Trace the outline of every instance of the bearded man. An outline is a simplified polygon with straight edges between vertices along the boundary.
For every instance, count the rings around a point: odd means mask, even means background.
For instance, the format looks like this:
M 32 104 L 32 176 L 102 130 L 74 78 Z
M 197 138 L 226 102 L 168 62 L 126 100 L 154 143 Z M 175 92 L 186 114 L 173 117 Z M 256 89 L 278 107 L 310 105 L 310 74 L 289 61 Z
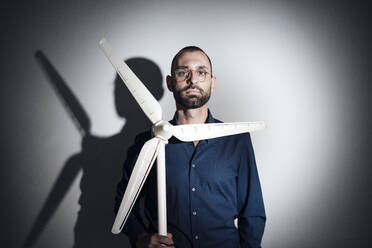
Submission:
M 142 190 L 140 197 L 144 198 L 144 213 L 146 220 L 141 217 L 138 200 L 122 231 L 129 237 L 132 246 L 140 248 L 160 247 L 195 248 L 243 247 L 260 248 L 266 219 L 262 194 L 251 141 L 249 133 L 240 134 L 205 140 L 190 142 L 182 142 L 173 136 L 166 146 L 166 171 L 168 231 L 168 236 L 161 236 L 157 234 L 157 193 L 156 170 L 152 169 Z M 180 50 L 173 59 L 171 66 L 171 75 L 167 76 L 167 87 L 173 94 L 176 104 L 176 113 L 170 122 L 172 125 L 187 124 L 216 123 L 221 122 L 213 117 L 208 107 L 208 101 L 216 86 L 216 79 L 212 73 L 212 64 L 208 55 L 200 48 L 193 46 L 189 46 Z M 115 208 L 117 212 L 134 166 L 140 151 L 144 143 L 151 138 L 151 131 L 137 135 L 134 145 L 128 151 L 127 158 L 124 164 L 122 181 L 118 184 Z

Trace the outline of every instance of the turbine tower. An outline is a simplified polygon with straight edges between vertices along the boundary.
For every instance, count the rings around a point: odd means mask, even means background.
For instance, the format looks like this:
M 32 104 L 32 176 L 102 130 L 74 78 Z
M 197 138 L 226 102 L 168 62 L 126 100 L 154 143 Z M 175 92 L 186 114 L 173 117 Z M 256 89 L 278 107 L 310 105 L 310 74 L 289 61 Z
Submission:
M 166 197 L 165 146 L 173 135 L 179 140 L 188 142 L 214 138 L 259 130 L 265 129 L 265 122 L 248 122 L 226 123 L 193 124 L 181 125 L 171 125 L 169 122 L 162 120 L 162 109 L 159 103 L 148 90 L 128 66 L 112 49 L 104 38 L 99 43 L 101 48 L 145 114 L 149 118 L 153 125 L 152 130 L 154 137 L 145 143 L 140 152 L 132 172 L 112 229 L 112 233 L 116 234 L 120 233 L 131 211 L 156 158 L 157 160 L 157 181 L 158 203 L 158 233 L 163 236 L 167 235 Z

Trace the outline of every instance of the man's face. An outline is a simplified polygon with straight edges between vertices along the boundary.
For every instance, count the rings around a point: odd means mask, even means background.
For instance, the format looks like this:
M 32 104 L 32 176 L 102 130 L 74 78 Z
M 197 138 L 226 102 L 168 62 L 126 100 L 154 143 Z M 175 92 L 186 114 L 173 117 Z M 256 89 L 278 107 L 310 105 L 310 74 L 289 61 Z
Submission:
M 185 52 L 179 57 L 174 71 L 172 77 L 168 76 L 167 81 L 169 90 L 173 92 L 174 97 L 177 103 L 187 109 L 199 108 L 207 103 L 215 86 L 215 78 L 211 74 L 211 67 L 208 58 L 203 52 L 197 51 Z

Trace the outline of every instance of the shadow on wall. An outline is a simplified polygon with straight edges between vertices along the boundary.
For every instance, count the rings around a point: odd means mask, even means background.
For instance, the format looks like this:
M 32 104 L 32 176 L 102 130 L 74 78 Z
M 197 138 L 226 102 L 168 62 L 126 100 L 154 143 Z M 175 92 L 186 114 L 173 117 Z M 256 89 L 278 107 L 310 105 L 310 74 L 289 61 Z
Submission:
M 90 133 L 91 123 L 89 117 L 73 93 L 45 55 L 40 50 L 34 55 L 47 76 L 54 90 L 82 135 L 81 151 L 73 155 L 68 159 L 51 190 L 25 242 L 25 247 L 30 247 L 35 244 L 68 191 L 77 175 L 82 169 L 82 178 L 80 183 L 81 193 L 79 201 L 80 209 L 74 230 L 74 248 L 91 247 L 118 247 L 122 248 L 129 247 L 129 241 L 122 235 L 112 235 L 111 230 L 114 219 L 114 200 L 117 184 L 121 177 L 122 166 L 124 162 L 127 149 L 133 142 L 136 134 L 151 127 L 150 123 L 119 77 L 115 78 L 115 103 L 118 116 L 126 118 L 126 124 L 119 133 L 107 138 L 96 137 Z M 153 62 L 144 58 L 133 58 L 126 61 L 129 66 L 158 100 L 163 96 L 162 75 L 158 66 Z

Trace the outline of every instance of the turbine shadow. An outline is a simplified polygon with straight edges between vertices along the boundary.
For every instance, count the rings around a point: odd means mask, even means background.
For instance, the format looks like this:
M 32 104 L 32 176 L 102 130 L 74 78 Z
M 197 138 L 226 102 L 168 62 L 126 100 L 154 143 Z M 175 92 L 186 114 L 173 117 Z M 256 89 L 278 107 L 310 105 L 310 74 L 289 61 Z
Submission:
M 86 112 L 66 83 L 42 52 L 38 51 L 34 56 L 47 76 L 51 85 L 80 132 L 82 136 L 81 150 L 69 158 L 63 167 L 32 227 L 24 244 L 26 248 L 34 245 L 64 198 L 80 170 L 83 172 L 80 184 L 81 194 L 79 201 L 80 208 L 74 230 L 74 248 L 89 247 L 129 247 L 129 242 L 125 240 L 124 235 L 112 235 L 111 228 L 115 217 L 113 211 L 116 186 L 121 177 L 122 165 L 125 159 L 127 149 L 133 142 L 136 134 L 151 127 L 150 123 L 119 77 L 117 76 L 114 82 L 115 86 L 114 95 L 117 114 L 121 117 L 126 118 L 126 123 L 120 132 L 110 137 L 105 138 L 94 136 L 90 131 L 91 122 Z M 132 58 L 126 61 L 129 66 L 158 100 L 162 97 L 164 91 L 162 87 L 162 75 L 157 65 L 153 62 L 145 58 Z

